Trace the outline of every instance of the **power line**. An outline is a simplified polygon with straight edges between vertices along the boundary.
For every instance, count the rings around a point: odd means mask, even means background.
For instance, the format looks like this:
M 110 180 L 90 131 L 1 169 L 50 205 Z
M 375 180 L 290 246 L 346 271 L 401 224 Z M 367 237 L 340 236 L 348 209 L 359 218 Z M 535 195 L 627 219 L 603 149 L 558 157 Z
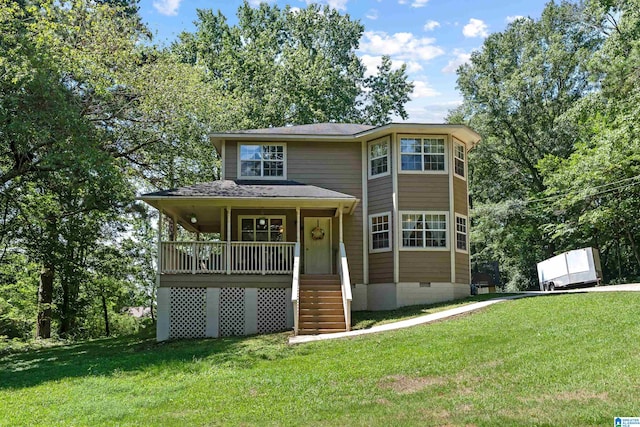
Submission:
M 630 187 L 636 185 L 640 184 L 640 174 L 632 177 L 622 179 L 605 184 L 597 186 L 586 188 L 582 191 L 594 190 L 607 187 L 618 184 L 634 180 L 639 180 L 639 181 L 619 186 L 618 187 L 608 188 L 600 192 L 584 194 L 583 198 L 595 196 L 607 193 L 613 191 Z M 536 199 L 531 199 L 522 201 L 522 203 L 527 204 L 534 203 L 561 198 L 573 193 L 573 191 L 566 191 L 568 192 L 553 195 L 542 198 Z

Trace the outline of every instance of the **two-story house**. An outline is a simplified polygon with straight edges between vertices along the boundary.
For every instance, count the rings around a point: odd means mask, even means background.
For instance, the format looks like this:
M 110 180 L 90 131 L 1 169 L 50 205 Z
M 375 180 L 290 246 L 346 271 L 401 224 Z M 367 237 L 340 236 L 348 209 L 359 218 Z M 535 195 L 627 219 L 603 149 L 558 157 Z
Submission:
M 351 310 L 382 310 L 459 298 L 468 295 L 470 278 L 467 179 L 467 154 L 481 137 L 464 125 L 396 123 L 377 127 L 354 124 L 328 123 L 212 134 L 210 139 L 222 157 L 221 180 L 212 182 L 146 194 L 140 198 L 160 211 L 157 307 L 158 313 L 157 339 L 241 335 L 293 329 L 296 334 L 313 334 L 349 330 Z M 193 241 L 175 241 L 177 225 L 193 233 Z

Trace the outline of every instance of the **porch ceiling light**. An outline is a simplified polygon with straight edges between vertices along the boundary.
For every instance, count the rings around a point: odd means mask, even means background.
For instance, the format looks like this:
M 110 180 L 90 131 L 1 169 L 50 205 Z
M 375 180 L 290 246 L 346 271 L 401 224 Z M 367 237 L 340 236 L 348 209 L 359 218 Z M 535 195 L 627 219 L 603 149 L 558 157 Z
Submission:
M 192 213 L 190 217 L 190 221 L 192 224 L 196 224 L 197 223 L 197 219 L 196 215 Z

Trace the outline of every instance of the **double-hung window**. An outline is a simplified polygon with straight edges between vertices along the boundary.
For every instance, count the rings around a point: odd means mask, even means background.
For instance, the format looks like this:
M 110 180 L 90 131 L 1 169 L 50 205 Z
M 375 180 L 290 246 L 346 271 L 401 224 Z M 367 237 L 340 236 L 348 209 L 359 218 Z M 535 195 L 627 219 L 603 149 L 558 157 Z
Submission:
M 369 157 L 369 178 L 371 178 L 389 175 L 389 141 L 387 137 L 385 139 L 372 142 L 368 144 L 369 149 L 368 153 Z
M 240 216 L 240 225 L 241 241 L 248 242 L 280 242 L 285 241 L 285 217 L 281 216 L 264 216 L 258 217 Z
M 243 178 L 286 179 L 286 148 L 284 144 L 271 143 L 269 144 L 241 144 L 239 147 L 239 177 Z
M 369 215 L 369 225 L 370 235 L 369 248 L 370 252 L 382 252 L 391 250 L 391 220 L 390 222 L 391 215 L 389 211 L 385 213 Z
M 447 214 L 443 212 L 401 212 L 402 238 L 402 248 L 407 249 L 447 249 Z
M 400 140 L 400 165 L 401 171 L 432 172 L 446 172 L 446 148 L 445 137 L 434 136 L 432 137 L 402 137 Z
M 462 178 L 465 178 L 465 172 L 466 154 L 464 145 L 456 142 L 454 146 L 454 174 Z
M 464 216 L 456 214 L 455 218 L 456 220 L 456 250 L 464 252 L 468 252 L 468 245 L 467 218 Z

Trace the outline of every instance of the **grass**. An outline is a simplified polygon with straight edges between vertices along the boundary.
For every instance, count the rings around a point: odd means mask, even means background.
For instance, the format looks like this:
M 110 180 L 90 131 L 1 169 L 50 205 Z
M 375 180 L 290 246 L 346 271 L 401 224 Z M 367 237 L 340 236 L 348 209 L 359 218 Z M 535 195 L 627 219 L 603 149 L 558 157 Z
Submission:
M 356 330 L 361 329 L 368 329 L 372 327 L 426 315 L 471 304 L 477 302 L 514 295 L 516 295 L 511 293 L 492 293 L 472 296 L 452 302 L 451 301 L 433 304 L 409 306 L 387 311 L 360 311 L 352 313 L 352 329 Z
M 494 305 L 478 313 L 448 321 L 380 334 L 288 347 L 286 334 L 215 340 L 177 341 L 157 345 L 151 338 L 104 339 L 10 354 L 0 357 L 0 425 L 311 425 L 530 426 L 553 425 L 592 426 L 612 425 L 613 416 L 640 416 L 640 326 L 637 315 L 640 304 L 640 293 L 601 293 L 546 296 L 522 299 Z

